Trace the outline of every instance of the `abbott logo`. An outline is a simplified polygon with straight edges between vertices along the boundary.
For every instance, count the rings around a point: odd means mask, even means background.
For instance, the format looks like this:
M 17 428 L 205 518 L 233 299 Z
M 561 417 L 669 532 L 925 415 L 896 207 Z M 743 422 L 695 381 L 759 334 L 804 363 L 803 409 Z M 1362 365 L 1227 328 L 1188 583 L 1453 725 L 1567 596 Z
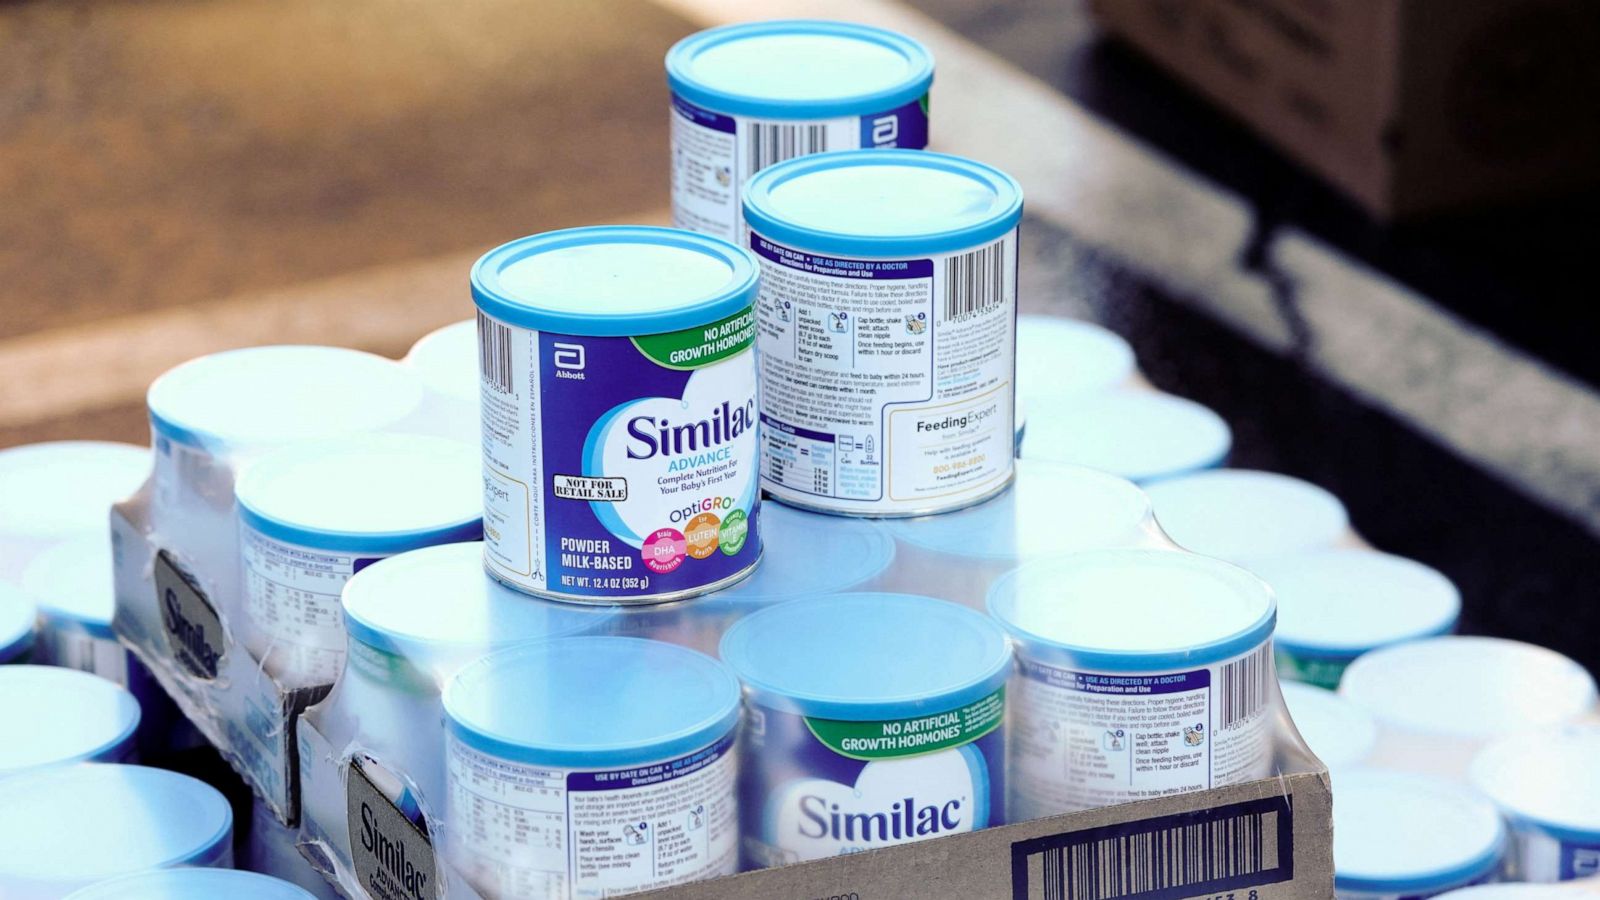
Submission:
M 898 141 L 898 116 L 893 114 L 875 118 L 872 123 L 871 136 L 875 147 L 894 146 Z
M 583 345 L 556 342 L 553 344 L 554 352 L 553 360 L 556 368 L 568 370 L 583 370 L 585 366 L 585 351 Z

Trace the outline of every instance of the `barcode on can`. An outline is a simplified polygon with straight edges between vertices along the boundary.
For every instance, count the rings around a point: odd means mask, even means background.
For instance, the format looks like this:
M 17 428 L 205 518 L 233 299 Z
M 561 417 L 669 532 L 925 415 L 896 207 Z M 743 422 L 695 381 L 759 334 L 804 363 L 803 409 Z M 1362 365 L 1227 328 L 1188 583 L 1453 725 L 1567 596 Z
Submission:
M 825 124 L 772 124 L 752 122 L 748 124 L 747 143 L 748 175 L 752 175 L 772 165 L 790 159 L 811 154 L 824 152 L 828 149 L 827 128 Z
M 1013 900 L 1169 900 L 1210 895 L 1293 879 L 1293 837 L 1291 808 L 1287 797 L 1277 796 L 1191 812 L 1105 826 L 1013 843 L 1012 848 Z
M 477 316 L 477 324 L 480 372 L 483 381 L 500 393 L 512 393 L 511 331 L 509 327 L 499 323 L 479 312 Z
M 1250 654 L 1221 667 L 1218 685 L 1218 730 L 1225 730 L 1253 718 L 1265 708 L 1270 686 L 1267 680 L 1271 677 L 1270 658 L 1270 647 L 1265 645 Z
M 1005 294 L 1005 240 L 986 247 L 947 258 L 944 265 L 943 309 L 945 321 L 962 319 L 982 312 L 1002 304 Z

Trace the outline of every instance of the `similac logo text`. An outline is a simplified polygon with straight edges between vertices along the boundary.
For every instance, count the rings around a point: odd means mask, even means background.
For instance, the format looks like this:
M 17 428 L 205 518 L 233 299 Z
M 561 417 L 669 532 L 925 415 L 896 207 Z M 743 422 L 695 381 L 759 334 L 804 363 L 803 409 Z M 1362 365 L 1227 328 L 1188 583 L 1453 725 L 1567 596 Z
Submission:
M 896 842 L 962 830 L 962 800 L 950 799 L 941 803 L 919 804 L 912 795 L 893 801 L 888 810 L 870 811 L 852 811 L 819 795 L 802 795 L 799 799 L 801 821 L 798 826 L 801 835 L 807 838 L 854 842 Z
M 696 465 L 703 465 L 728 458 L 728 448 L 721 446 L 737 438 L 751 428 L 755 420 L 755 401 L 753 397 L 736 406 L 724 401 L 714 409 L 711 416 L 694 422 L 677 424 L 665 417 L 642 415 L 631 418 L 625 427 L 631 441 L 626 452 L 628 459 L 645 460 L 661 455 L 689 455 Z

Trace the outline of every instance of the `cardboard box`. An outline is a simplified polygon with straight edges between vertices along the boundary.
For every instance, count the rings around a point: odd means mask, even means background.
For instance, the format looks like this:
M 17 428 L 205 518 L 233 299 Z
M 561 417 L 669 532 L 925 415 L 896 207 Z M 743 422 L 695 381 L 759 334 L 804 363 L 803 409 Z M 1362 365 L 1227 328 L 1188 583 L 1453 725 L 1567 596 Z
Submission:
M 299 812 L 297 744 L 294 732 L 301 711 L 328 692 L 328 686 L 292 690 L 274 681 L 251 653 L 234 639 L 212 598 L 208 598 L 177 559 L 151 541 L 149 521 L 149 488 L 111 508 L 111 527 L 115 564 L 116 610 L 112 628 L 147 668 L 188 718 L 222 754 L 284 825 L 297 825 Z
M 1600 118 L 1593 114 L 1593 93 L 1600 83 L 1600 5 L 1573 0 L 1090 0 L 1099 22 L 1378 216 L 1391 218 L 1527 199 L 1597 183 Z
M 1304 747 L 1285 714 L 1277 716 L 1275 741 L 1278 775 L 1244 784 L 1113 806 L 833 858 L 763 870 L 634 895 L 665 900 L 708 900 L 761 897 L 830 898 L 914 897 L 925 898 L 1015 898 L 1019 900 L 1082 900 L 1086 898 L 1255 898 L 1259 900 L 1328 900 L 1333 894 L 1331 785 L 1325 768 Z M 300 848 L 305 857 L 347 896 L 394 900 L 413 899 L 391 874 L 393 860 L 404 858 L 409 873 L 427 873 L 421 896 L 455 900 L 481 900 L 435 845 L 431 827 L 408 814 L 350 762 L 353 747 L 338 747 L 318 727 L 319 706 L 302 715 L 299 734 L 304 803 Z M 1140 835 L 1177 838 L 1172 846 L 1221 850 L 1211 861 L 1216 871 L 1142 868 Z M 377 821 L 386 841 L 365 851 L 354 841 L 357 822 Z M 1127 862 L 1117 868 L 1087 861 L 1098 853 L 1122 852 Z M 1157 881 L 1131 882 L 1136 871 Z

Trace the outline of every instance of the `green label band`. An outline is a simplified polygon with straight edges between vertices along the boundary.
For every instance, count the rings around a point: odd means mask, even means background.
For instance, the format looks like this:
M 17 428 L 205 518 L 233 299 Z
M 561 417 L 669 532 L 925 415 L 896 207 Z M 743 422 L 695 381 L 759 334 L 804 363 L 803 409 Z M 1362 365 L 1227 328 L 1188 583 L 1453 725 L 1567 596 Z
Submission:
M 1337 688 L 1351 660 L 1300 657 L 1279 648 L 1275 654 L 1278 673 L 1281 679 L 1300 682 L 1332 690 Z
M 876 760 L 913 756 L 958 747 L 979 739 L 999 727 L 1004 720 L 1005 692 L 1003 688 L 966 706 L 944 713 L 898 720 L 865 722 L 807 718 L 805 723 L 816 738 L 836 753 L 853 759 Z
M 657 364 L 670 369 L 687 370 L 705 367 L 733 356 L 753 346 L 756 334 L 756 323 L 753 306 L 741 312 L 704 326 L 659 334 L 641 336 L 630 339 L 640 352 Z

